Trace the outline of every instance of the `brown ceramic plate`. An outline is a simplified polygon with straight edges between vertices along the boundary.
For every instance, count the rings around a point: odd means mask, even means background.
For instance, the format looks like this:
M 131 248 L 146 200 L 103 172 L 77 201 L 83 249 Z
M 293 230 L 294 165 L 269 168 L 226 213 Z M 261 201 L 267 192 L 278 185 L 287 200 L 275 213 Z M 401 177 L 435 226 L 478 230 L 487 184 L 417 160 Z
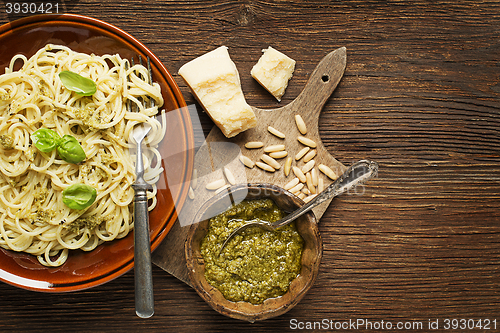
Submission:
M 1 75 L 15 53 L 21 53 L 29 57 L 48 43 L 65 45 L 79 52 L 99 54 L 120 54 L 122 58 L 150 57 L 153 69 L 153 79 L 160 84 L 165 102 L 163 106 L 168 115 L 167 133 L 160 149 L 162 153 L 170 147 L 175 147 L 182 152 L 175 156 L 176 166 L 174 175 L 169 174 L 169 179 L 179 179 L 179 186 L 169 187 L 164 173 L 158 183 L 157 206 L 150 214 L 150 230 L 152 251 L 156 248 L 164 238 L 176 220 L 176 208 L 180 209 L 186 197 L 188 189 L 183 180 L 190 177 L 194 158 L 192 151 L 194 140 L 191 120 L 181 93 L 173 78 L 157 57 L 142 44 L 130 35 L 116 27 L 96 19 L 77 15 L 64 14 L 32 16 L 0 26 L 0 61 Z M 133 231 L 126 238 L 103 244 L 91 252 L 71 251 L 66 263 L 56 268 L 43 267 L 34 256 L 0 248 L 0 280 L 25 289 L 48 292 L 60 292 L 80 290 L 96 286 L 114 279 L 131 269 L 134 263 Z

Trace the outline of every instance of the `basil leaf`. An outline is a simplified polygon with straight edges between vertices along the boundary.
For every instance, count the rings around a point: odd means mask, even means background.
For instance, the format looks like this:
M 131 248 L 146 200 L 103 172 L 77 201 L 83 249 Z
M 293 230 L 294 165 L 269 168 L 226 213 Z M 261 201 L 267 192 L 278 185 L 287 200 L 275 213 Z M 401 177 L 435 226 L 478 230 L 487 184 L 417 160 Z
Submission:
M 55 131 L 45 128 L 40 128 L 31 135 L 31 138 L 36 148 L 41 151 L 46 153 L 51 151 L 57 147 L 61 138 Z
M 65 189 L 62 194 L 63 196 L 62 200 L 65 205 L 70 208 L 80 210 L 84 209 L 90 206 L 95 200 L 97 196 L 97 190 L 91 186 L 84 184 L 77 183 L 79 184 L 74 184 Z
M 97 88 L 95 82 L 76 73 L 69 71 L 63 71 L 58 74 L 65 88 L 72 91 L 84 96 L 88 96 L 92 95 L 96 92 Z
M 67 162 L 76 164 L 85 160 L 86 156 L 85 152 L 76 138 L 70 135 L 64 135 L 59 142 L 57 146 L 57 150 L 59 155 L 63 160 Z

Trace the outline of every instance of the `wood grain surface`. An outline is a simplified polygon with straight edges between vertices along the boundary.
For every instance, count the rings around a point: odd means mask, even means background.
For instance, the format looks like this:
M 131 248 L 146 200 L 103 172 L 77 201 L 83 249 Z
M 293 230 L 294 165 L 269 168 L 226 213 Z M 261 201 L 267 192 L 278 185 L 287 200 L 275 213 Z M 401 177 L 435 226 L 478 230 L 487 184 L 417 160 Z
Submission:
M 148 1 L 130 0 L 97 2 L 87 0 L 59 1 L 64 11 L 102 19 L 127 31 L 151 49 L 170 70 L 189 104 L 196 103 L 177 71 L 182 64 L 220 45 L 228 46 L 241 75 L 243 91 L 250 105 L 266 109 L 288 104 L 302 91 L 311 73 L 324 55 L 341 46 L 347 47 L 347 65 L 344 77 L 324 107 L 319 119 L 319 133 L 328 152 L 345 166 L 363 157 L 380 162 L 379 176 L 355 195 L 343 196 L 334 200 L 321 219 L 320 228 L 324 243 L 324 256 L 316 283 L 300 303 L 289 312 L 277 318 L 253 324 L 238 321 L 218 315 L 189 287 L 158 267 L 154 268 L 155 315 L 146 321 L 135 316 L 133 271 L 102 286 L 75 293 L 49 294 L 30 292 L 0 283 L 0 331 L 103 332 L 111 331 L 148 332 L 292 331 L 294 321 L 339 323 L 363 319 L 372 323 L 422 323 L 422 328 L 414 331 L 429 331 L 428 322 L 438 320 L 443 332 L 446 319 L 495 319 L 500 330 L 500 28 L 500 3 L 496 1 L 208 1 Z M 297 61 L 295 73 L 280 104 L 250 77 L 250 69 L 269 44 Z M 199 111 L 204 132 L 195 138 L 201 143 L 214 125 L 206 115 Z M 3 24 L 19 17 L 1 10 L 0 19 Z M 367 326 L 360 326 L 358 331 L 383 331 Z M 454 331 L 495 331 L 491 323 L 490 329 L 459 330 Z

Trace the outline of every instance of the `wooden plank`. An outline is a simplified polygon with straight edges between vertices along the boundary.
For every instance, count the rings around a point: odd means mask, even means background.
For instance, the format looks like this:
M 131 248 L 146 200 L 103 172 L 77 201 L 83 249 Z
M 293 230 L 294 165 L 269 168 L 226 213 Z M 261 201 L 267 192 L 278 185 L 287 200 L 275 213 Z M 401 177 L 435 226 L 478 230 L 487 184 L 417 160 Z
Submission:
M 66 11 L 102 19 L 123 29 L 148 46 L 163 62 L 173 75 L 188 103 L 195 102 L 176 70 L 191 59 L 220 45 L 227 45 L 241 74 L 243 90 L 250 104 L 260 108 L 274 108 L 280 105 L 248 75 L 263 49 L 270 45 L 297 60 L 297 67 L 281 104 L 288 104 L 301 92 L 316 64 L 329 50 L 346 45 L 349 59 L 343 79 L 323 108 L 319 122 L 319 132 L 326 149 L 342 163 L 349 164 L 361 158 L 372 159 L 380 163 L 379 178 L 368 183 L 362 195 L 343 196 L 334 200 L 324 214 L 319 226 L 324 242 L 324 254 L 317 282 L 300 303 L 284 316 L 252 324 L 233 320 L 217 314 L 190 287 L 154 265 L 155 315 L 146 321 L 134 315 L 134 279 L 132 271 L 102 286 L 74 293 L 54 294 L 36 293 L 0 284 L 2 294 L 0 331 L 32 332 L 34 327 L 55 332 L 81 331 L 216 332 L 276 332 L 290 330 L 290 320 L 317 322 L 327 319 L 335 323 L 364 318 L 373 322 L 427 321 L 448 318 L 496 319 L 498 328 L 500 289 L 500 152 L 500 81 L 499 72 L 500 2 L 484 0 L 472 1 L 321 1 L 241 1 L 190 1 L 130 0 L 98 2 L 87 0 L 64 0 Z M 199 112 L 205 136 L 198 136 L 200 145 L 213 127 L 211 119 Z M 2 10 L 0 17 L 4 23 L 16 17 Z

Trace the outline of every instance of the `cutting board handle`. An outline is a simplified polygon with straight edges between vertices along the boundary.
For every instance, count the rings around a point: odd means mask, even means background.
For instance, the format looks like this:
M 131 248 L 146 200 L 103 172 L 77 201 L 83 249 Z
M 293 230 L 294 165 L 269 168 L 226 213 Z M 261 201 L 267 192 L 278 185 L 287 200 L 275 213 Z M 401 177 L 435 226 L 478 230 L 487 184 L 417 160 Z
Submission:
M 331 52 L 324 57 L 317 66 L 311 75 L 303 90 L 289 105 L 285 106 L 291 112 L 301 114 L 303 118 L 314 119 L 318 119 L 320 111 L 322 110 L 323 106 L 337 86 L 341 79 L 346 67 L 346 47 L 341 47 Z

